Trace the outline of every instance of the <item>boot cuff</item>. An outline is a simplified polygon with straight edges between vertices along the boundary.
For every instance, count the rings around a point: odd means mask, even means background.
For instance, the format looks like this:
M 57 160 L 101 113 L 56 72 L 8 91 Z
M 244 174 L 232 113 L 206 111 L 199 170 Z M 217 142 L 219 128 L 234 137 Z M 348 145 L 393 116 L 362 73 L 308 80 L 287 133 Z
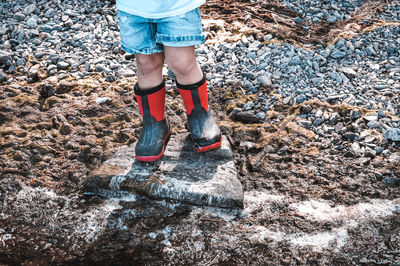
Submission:
M 197 89 L 201 86 L 203 85 L 206 80 L 206 76 L 203 72 L 203 77 L 199 82 L 192 84 L 185 85 L 177 83 L 179 82 L 177 81 L 176 80 L 176 84 L 179 89 L 188 90 L 192 90 Z
M 165 87 L 165 83 L 164 80 L 161 84 L 155 87 L 148 89 L 144 90 L 140 89 L 138 83 L 135 84 L 134 89 L 135 94 L 139 96 L 144 96 L 152 94 L 164 88 Z

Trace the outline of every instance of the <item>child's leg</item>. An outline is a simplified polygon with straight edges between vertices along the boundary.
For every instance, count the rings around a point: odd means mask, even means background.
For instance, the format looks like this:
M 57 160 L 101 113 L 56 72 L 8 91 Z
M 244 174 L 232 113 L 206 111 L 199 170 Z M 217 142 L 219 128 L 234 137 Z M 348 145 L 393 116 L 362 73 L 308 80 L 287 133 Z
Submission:
M 196 59 L 194 46 L 184 47 L 174 47 L 164 46 L 164 50 L 166 61 L 168 65 L 176 76 L 177 80 L 180 84 L 191 84 L 195 83 L 199 81 L 203 78 L 203 74 L 201 69 Z
M 162 83 L 163 79 L 162 74 L 162 70 L 165 58 L 163 53 L 156 53 L 148 55 L 142 54 L 137 54 L 135 55 L 138 73 L 137 74 L 139 87 L 143 90 L 149 89 L 154 87 Z
M 163 53 L 149 54 L 151 55 L 139 54 L 135 54 L 138 72 L 138 81 L 135 87 L 135 94 L 143 119 L 143 128 L 139 139 L 136 145 L 136 158 L 140 161 L 146 161 L 148 162 L 157 160 L 161 158 L 164 152 L 167 139 L 171 132 L 169 123 L 166 118 L 164 113 L 165 109 L 165 87 L 162 75 L 162 70 L 165 58 Z
M 195 145 L 196 151 L 203 152 L 216 149 L 221 146 L 222 140 L 220 130 L 214 118 L 209 110 L 206 79 L 196 59 L 193 46 L 185 47 L 171 47 L 165 46 L 164 49 L 166 60 L 172 70 L 177 78 L 177 86 L 182 97 L 186 108 L 188 120 L 188 126 L 191 133 L 191 137 Z

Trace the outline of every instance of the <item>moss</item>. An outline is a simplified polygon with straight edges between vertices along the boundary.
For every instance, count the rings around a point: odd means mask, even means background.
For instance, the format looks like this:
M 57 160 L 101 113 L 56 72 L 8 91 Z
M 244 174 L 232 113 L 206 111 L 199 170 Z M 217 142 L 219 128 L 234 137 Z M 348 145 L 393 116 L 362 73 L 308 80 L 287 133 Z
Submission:
M 25 93 L 21 93 L 13 98 L 13 101 L 21 106 L 24 105 L 29 104 L 27 105 L 32 105 L 38 102 L 38 97 L 33 95 L 29 95 Z
M 116 120 L 115 116 L 111 114 L 107 114 L 107 115 L 102 116 L 98 118 L 98 121 L 101 123 L 109 125 L 114 122 L 116 121 Z

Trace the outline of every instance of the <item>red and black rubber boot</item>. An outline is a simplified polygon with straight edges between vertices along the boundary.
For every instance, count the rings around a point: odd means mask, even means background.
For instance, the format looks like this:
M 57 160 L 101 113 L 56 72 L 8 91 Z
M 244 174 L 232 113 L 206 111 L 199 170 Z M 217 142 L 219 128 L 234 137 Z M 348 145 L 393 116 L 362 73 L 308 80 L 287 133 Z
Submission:
M 143 120 L 143 128 L 135 149 L 136 154 L 136 158 L 138 161 L 149 162 L 155 161 L 161 158 L 164 152 L 167 141 L 171 133 L 171 127 L 165 115 L 165 86 L 164 82 L 156 87 L 146 90 L 141 90 L 137 83 L 135 89 L 136 100 L 137 100 Z
M 198 152 L 205 152 L 217 149 L 221 146 L 222 138 L 220 130 L 214 118 L 209 109 L 208 103 L 207 86 L 205 75 L 204 75 L 202 80 L 197 83 L 189 85 L 182 85 L 177 82 L 178 89 L 183 99 L 187 114 L 188 120 L 188 127 L 191 133 L 191 138 L 194 143 L 195 147 Z

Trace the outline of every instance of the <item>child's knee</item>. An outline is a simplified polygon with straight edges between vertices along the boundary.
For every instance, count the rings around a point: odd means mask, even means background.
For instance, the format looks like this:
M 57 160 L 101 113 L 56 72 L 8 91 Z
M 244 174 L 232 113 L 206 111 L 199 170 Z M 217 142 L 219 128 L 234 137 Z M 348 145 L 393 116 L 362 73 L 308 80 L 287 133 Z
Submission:
M 137 55 L 136 58 L 136 62 L 138 70 L 139 71 L 145 74 L 146 73 L 151 73 L 156 71 L 160 71 L 162 69 L 164 62 L 163 58 L 158 57 L 160 56 L 144 55 Z
M 184 75 L 197 67 L 197 62 L 195 58 L 191 57 L 181 57 L 179 58 L 174 58 L 176 59 L 170 62 L 167 62 L 169 67 L 171 68 L 175 75 L 179 75 L 177 76 Z

